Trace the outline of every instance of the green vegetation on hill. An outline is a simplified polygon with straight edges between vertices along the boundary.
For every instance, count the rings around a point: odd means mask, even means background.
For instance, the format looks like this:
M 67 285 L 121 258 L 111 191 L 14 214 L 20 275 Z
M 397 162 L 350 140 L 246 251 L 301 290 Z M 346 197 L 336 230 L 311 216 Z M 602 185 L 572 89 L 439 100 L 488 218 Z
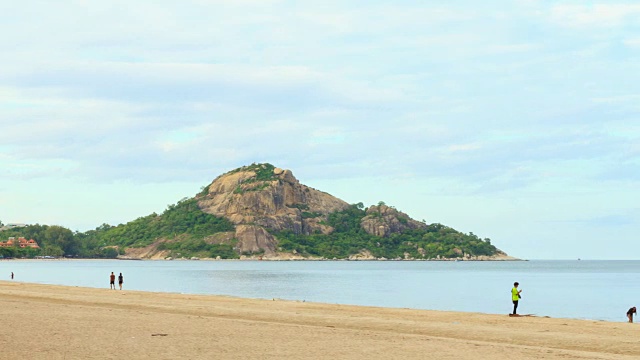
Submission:
M 367 249 L 376 258 L 383 257 L 389 259 L 404 258 L 404 254 L 408 253 L 411 258 L 420 259 L 427 259 L 439 257 L 455 258 L 462 257 L 464 253 L 475 255 L 493 255 L 497 253 L 497 249 L 491 244 L 489 239 L 481 239 L 472 233 L 465 234 L 440 224 L 432 224 L 423 229 L 409 230 L 399 234 L 392 234 L 388 237 L 383 238 L 366 233 L 359 224 L 366 214 L 361 203 L 351 206 L 343 211 L 333 213 L 329 215 L 327 223 L 336 230 L 331 234 L 296 235 L 288 231 L 284 231 L 276 234 L 279 241 L 278 246 L 284 251 L 290 252 L 295 251 L 300 254 L 328 258 L 346 258 Z
M 246 166 L 241 167 L 228 172 L 227 174 L 231 174 L 243 171 L 252 171 L 256 173 L 256 177 L 255 177 L 245 182 L 254 181 L 268 181 L 272 180 L 276 177 L 274 173 L 275 166 L 269 163 L 253 163 L 253 164 Z
M 205 239 L 217 233 L 234 231 L 234 225 L 227 220 L 200 211 L 196 199 L 184 199 L 174 205 L 170 205 L 161 215 L 152 214 L 118 226 L 103 225 L 95 229 L 82 233 L 74 232 L 61 226 L 33 225 L 0 232 L 3 242 L 10 237 L 34 239 L 40 244 L 40 249 L 9 247 L 0 248 L 0 255 L 4 257 L 30 257 L 46 255 L 91 258 L 114 258 L 123 253 L 124 247 L 144 247 L 159 239 L 167 240 L 158 246 L 158 250 L 170 250 L 173 257 L 218 257 L 225 259 L 236 258 L 240 255 L 234 250 L 235 238 L 229 243 L 210 243 Z M 366 213 L 361 203 L 329 215 L 326 223 L 336 230 L 331 234 L 294 235 L 290 230 L 277 233 L 279 251 L 296 252 L 302 255 L 341 259 L 368 250 L 375 258 L 402 259 L 406 254 L 415 259 L 429 259 L 438 257 L 459 258 L 464 253 L 472 255 L 495 255 L 498 250 L 491 244 L 490 239 L 481 239 L 472 233 L 464 234 L 441 224 L 431 224 L 422 229 L 407 230 L 403 233 L 380 237 L 365 233 L 360 224 Z
M 169 250 L 174 251 L 185 257 L 198 256 L 229 258 L 233 258 L 233 246 L 226 244 L 210 244 L 205 242 L 205 238 L 216 233 L 234 231 L 234 225 L 227 220 L 201 211 L 195 198 L 182 200 L 174 205 L 170 205 L 161 215 L 153 214 L 139 218 L 124 225 L 112 226 L 105 224 L 95 229 L 78 235 L 85 241 L 95 242 L 101 246 L 136 247 L 144 247 L 160 239 L 170 240 L 161 245 L 160 250 Z
M 269 181 L 273 180 L 277 177 L 274 174 L 275 167 L 267 162 L 263 164 L 254 164 L 237 169 L 232 172 L 245 171 L 252 171 L 256 173 L 256 176 L 243 181 L 235 188 L 234 193 L 237 194 L 241 194 L 248 191 L 259 191 L 269 186 Z
M 81 233 L 72 231 L 61 226 L 33 225 L 0 231 L 0 241 L 5 241 L 10 237 L 23 237 L 36 240 L 41 248 L 0 247 L 0 257 L 31 257 L 42 255 L 93 258 L 114 258 L 125 253 L 125 248 L 142 248 L 156 243 L 158 251 L 168 251 L 171 257 L 239 258 L 240 254 L 235 250 L 238 240 L 234 239 L 235 227 L 229 220 L 203 212 L 197 201 L 208 194 L 208 186 L 204 186 L 196 198 L 184 198 L 176 204 L 170 206 L 160 215 L 154 213 L 117 226 L 104 224 L 95 229 Z M 300 210 L 301 219 L 315 219 L 334 228 L 334 232 L 327 235 L 319 233 L 308 235 L 299 235 L 289 231 L 274 233 L 279 251 L 296 253 L 306 256 L 343 259 L 367 251 L 376 258 L 399 259 L 431 259 L 439 257 L 459 258 L 467 254 L 472 256 L 495 255 L 498 251 L 487 238 L 481 239 L 472 233 L 465 234 L 440 224 L 431 224 L 382 237 L 368 234 L 361 225 L 363 218 L 367 215 L 363 203 L 352 205 L 344 210 L 325 215 L 311 210 L 307 203 L 289 205 Z M 227 172 L 231 174 L 241 171 L 253 171 L 256 175 L 241 181 L 233 191 L 237 194 L 262 190 L 278 177 L 274 173 L 274 165 L 266 163 L 246 166 Z M 397 212 L 395 224 L 402 224 L 401 228 L 416 227 L 415 223 L 405 214 Z M 387 221 L 381 212 L 372 212 L 366 223 L 371 226 L 370 217 L 376 217 L 374 223 Z M 379 206 L 386 205 L 380 201 Z
M 0 248 L 0 254 L 4 257 L 31 257 L 43 255 L 91 258 L 114 258 L 123 253 L 124 247 L 144 247 L 159 239 L 169 240 L 160 247 L 187 257 L 197 256 L 206 257 L 236 258 L 240 256 L 233 251 L 233 244 L 210 244 L 205 242 L 206 237 L 219 232 L 234 231 L 234 226 L 228 220 L 205 213 L 200 210 L 195 199 L 184 199 L 174 205 L 170 205 L 161 215 L 153 214 L 116 226 L 105 224 L 93 230 L 82 233 L 74 233 L 70 230 L 60 226 L 32 225 L 0 232 L 1 240 L 5 241 L 10 237 L 23 237 L 36 240 L 42 249 L 11 247 Z
M 167 242 L 159 245 L 158 250 L 170 250 L 173 257 L 182 257 L 189 258 L 193 257 L 214 258 L 220 257 L 222 259 L 235 259 L 239 258 L 239 254 L 234 250 L 234 245 L 238 242 L 235 240 L 230 244 L 210 244 L 201 239 L 190 239 L 192 240 Z

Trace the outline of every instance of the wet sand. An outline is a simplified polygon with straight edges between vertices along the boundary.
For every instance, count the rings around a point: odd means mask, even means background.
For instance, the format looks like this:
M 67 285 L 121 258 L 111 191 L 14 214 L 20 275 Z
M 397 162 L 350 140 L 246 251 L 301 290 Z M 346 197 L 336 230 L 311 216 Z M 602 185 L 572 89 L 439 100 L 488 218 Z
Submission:
M 0 335 L 0 359 L 457 359 L 640 359 L 640 326 L 623 322 L 610 322 L 468 313 L 351 306 L 277 300 L 255 300 L 218 296 L 190 295 L 57 286 L 0 281 L 0 319 L 3 329 Z

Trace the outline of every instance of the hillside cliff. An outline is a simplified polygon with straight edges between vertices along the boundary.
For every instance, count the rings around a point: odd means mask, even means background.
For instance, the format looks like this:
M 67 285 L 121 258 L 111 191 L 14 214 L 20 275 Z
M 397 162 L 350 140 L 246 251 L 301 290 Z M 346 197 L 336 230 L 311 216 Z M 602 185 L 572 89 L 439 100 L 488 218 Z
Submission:
M 215 179 L 198 198 L 198 204 L 204 212 L 227 219 L 236 225 L 235 237 L 238 241 L 236 248 L 242 253 L 252 253 L 263 251 L 267 255 L 271 255 L 276 251 L 277 243 L 272 232 L 289 231 L 297 235 L 310 235 L 315 233 L 330 234 L 334 229 L 326 224 L 328 214 L 345 209 L 350 205 L 335 197 L 302 184 L 295 178 L 290 170 L 284 170 L 268 164 L 259 164 L 240 168 L 222 175 Z
M 379 205 L 369 207 L 366 211 L 366 216 L 361 221 L 362 228 L 369 234 L 382 237 L 387 237 L 394 233 L 402 233 L 408 230 L 422 229 L 426 229 L 427 225 L 421 222 L 416 221 L 412 219 L 406 214 L 384 204 L 379 204 Z

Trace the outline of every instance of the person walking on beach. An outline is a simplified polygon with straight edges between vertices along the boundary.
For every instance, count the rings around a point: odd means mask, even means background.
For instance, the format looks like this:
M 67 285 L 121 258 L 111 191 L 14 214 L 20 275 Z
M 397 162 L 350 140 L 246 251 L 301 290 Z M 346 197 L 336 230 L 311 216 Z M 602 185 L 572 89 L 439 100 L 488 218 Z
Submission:
M 626 314 L 628 318 L 628 322 L 631 323 L 633 323 L 633 314 L 636 314 L 636 307 L 634 306 L 628 310 Z
M 118 277 L 118 281 L 120 290 L 122 290 L 123 280 L 123 276 L 121 272 Z
M 110 289 L 115 289 L 113 290 L 117 289 L 115 287 L 115 275 L 112 271 L 110 277 Z
M 14 274 L 15 273 L 11 272 L 11 277 L 12 281 L 14 278 Z
M 513 309 L 513 314 L 511 315 L 517 315 L 517 309 L 519 300 L 521 297 L 520 292 L 521 294 L 522 290 L 518 290 L 519 283 L 515 282 L 513 287 L 511 291 L 512 295 L 512 301 L 514 306 Z

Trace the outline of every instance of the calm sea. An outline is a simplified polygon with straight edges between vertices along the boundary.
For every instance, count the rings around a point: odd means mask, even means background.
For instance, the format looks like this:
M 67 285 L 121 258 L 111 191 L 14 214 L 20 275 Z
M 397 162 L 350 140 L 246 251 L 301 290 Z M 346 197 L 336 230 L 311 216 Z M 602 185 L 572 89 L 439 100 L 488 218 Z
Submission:
M 640 261 L 537 261 L 515 262 L 432 262 L 278 261 L 136 261 L 114 260 L 2 260 L 0 264 L 0 278 L 9 280 L 11 271 L 15 273 L 15 281 L 101 288 L 109 288 L 108 278 L 111 271 L 124 274 L 124 289 L 181 293 L 226 295 L 249 298 L 283 299 L 329 303 L 506 314 L 511 311 L 510 291 L 514 281 L 518 281 L 523 292 L 519 308 L 520 313 L 544 316 L 614 321 L 626 321 L 625 313 L 630 306 L 640 306 Z

